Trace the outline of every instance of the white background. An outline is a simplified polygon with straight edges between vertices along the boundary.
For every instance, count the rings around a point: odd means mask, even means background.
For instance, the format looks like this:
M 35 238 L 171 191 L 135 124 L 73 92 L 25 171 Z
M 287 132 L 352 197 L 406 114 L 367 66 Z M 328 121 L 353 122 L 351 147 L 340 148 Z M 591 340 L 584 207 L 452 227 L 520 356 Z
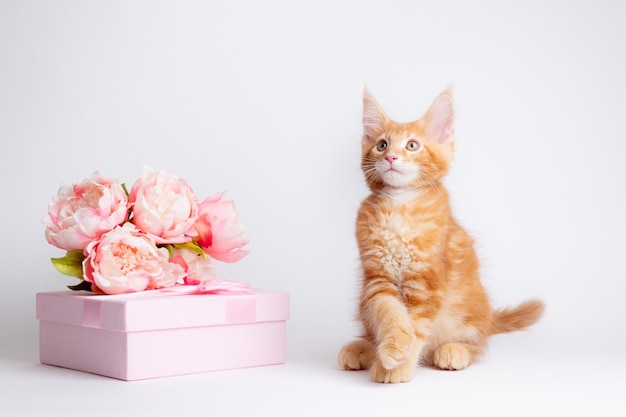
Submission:
M 310 416 L 329 415 L 488 415 L 553 416 L 626 415 L 626 372 L 625 289 L 626 139 L 624 129 L 626 86 L 626 6 L 620 1 L 242 1 L 1 1 L 0 6 L 0 223 L 3 236 L 0 289 L 0 415 L 235 415 Z M 48 259 L 62 254 L 44 240 L 42 219 L 57 188 L 90 176 L 94 170 L 132 185 L 144 163 L 186 179 L 201 198 L 226 189 L 249 233 L 251 253 L 237 264 L 216 264 L 223 277 L 291 294 L 287 364 L 130 383 L 39 364 L 35 292 L 61 290 L 75 281 L 55 272 Z M 453 373 L 420 368 L 411 383 L 385 387 L 369 381 L 367 372 L 344 372 L 335 366 L 336 351 L 357 333 L 353 319 L 358 278 L 358 256 L 352 230 L 357 208 L 366 191 L 360 172 L 361 93 L 366 84 L 392 118 L 405 122 L 419 117 L 439 92 L 452 84 L 458 113 L 456 161 L 447 180 L 456 216 L 476 238 L 483 263 L 483 280 L 496 306 L 512 305 L 533 296 L 548 303 L 544 319 L 527 331 L 493 337 L 488 354 L 467 370 Z

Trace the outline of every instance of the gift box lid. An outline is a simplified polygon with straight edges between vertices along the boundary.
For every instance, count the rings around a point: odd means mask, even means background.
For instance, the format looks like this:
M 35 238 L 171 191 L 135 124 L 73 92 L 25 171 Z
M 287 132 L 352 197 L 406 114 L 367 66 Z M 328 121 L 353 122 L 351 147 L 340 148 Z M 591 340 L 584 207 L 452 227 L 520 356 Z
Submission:
M 156 294 L 152 291 L 120 295 L 99 295 L 82 291 L 68 291 L 42 292 L 36 294 L 36 318 L 42 320 L 80 326 L 91 327 L 123 332 L 198 327 L 218 325 L 278 321 L 288 320 L 289 311 L 289 297 L 288 293 L 267 291 L 250 288 L 245 293 L 223 294 L 190 294 L 178 295 Z

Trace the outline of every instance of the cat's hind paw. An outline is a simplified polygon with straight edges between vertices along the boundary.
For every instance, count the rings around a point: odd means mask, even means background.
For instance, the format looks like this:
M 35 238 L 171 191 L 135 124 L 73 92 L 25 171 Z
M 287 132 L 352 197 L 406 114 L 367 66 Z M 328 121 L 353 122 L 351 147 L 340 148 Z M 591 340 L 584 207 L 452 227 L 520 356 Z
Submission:
M 358 370 L 367 369 L 371 366 L 375 356 L 375 352 L 373 344 L 366 340 L 360 339 L 361 340 L 356 340 L 342 347 L 338 355 L 337 361 L 340 367 L 347 370 Z
M 460 343 L 448 342 L 438 347 L 434 354 L 434 365 L 445 370 L 459 370 L 467 368 L 471 363 L 473 358 L 473 354 L 470 348 L 465 343 Z

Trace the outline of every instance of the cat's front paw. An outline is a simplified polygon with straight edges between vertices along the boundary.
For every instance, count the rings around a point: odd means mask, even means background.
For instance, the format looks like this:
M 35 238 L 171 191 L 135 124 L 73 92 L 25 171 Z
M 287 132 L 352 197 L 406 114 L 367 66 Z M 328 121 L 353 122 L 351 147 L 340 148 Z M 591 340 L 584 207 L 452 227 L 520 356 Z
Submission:
M 370 369 L 370 376 L 373 381 L 381 383 L 401 383 L 408 382 L 412 380 L 416 364 L 411 361 L 406 361 L 397 367 L 390 370 L 385 368 L 385 367 L 380 360 L 375 360 Z
M 338 365 L 347 370 L 357 370 L 366 369 L 370 367 L 374 359 L 375 353 L 373 344 L 366 340 L 356 340 L 342 347 L 338 355 Z
M 388 370 L 394 369 L 407 360 L 416 341 L 416 337 L 411 333 L 406 331 L 398 330 L 390 334 L 383 340 L 379 343 L 377 351 L 380 362 L 383 367 Z

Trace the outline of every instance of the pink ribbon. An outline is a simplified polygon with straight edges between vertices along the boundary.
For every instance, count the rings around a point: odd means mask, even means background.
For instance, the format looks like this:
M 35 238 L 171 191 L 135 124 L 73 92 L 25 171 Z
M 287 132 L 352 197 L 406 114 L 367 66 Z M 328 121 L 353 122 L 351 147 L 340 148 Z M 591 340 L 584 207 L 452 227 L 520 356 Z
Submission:
M 186 294 L 230 294 L 245 293 L 249 292 L 249 284 L 241 283 L 217 278 L 190 285 L 178 285 L 157 290 L 165 295 Z
M 104 299 L 111 297 L 118 297 L 129 298 L 183 295 L 211 294 L 220 295 L 234 295 L 239 294 L 243 295 L 249 293 L 249 284 L 215 278 L 195 284 L 178 285 L 167 288 L 115 295 L 104 295 L 96 297 L 85 297 L 83 304 L 83 309 L 82 326 L 89 327 L 101 328 L 102 312 L 102 304 Z M 239 299 L 229 300 L 226 306 L 226 323 L 240 323 L 254 321 L 256 318 L 256 298 L 251 296 Z
M 102 309 L 102 301 L 96 299 L 86 298 L 83 303 L 83 310 L 82 325 L 86 327 L 92 327 L 99 328 L 101 327 Z

